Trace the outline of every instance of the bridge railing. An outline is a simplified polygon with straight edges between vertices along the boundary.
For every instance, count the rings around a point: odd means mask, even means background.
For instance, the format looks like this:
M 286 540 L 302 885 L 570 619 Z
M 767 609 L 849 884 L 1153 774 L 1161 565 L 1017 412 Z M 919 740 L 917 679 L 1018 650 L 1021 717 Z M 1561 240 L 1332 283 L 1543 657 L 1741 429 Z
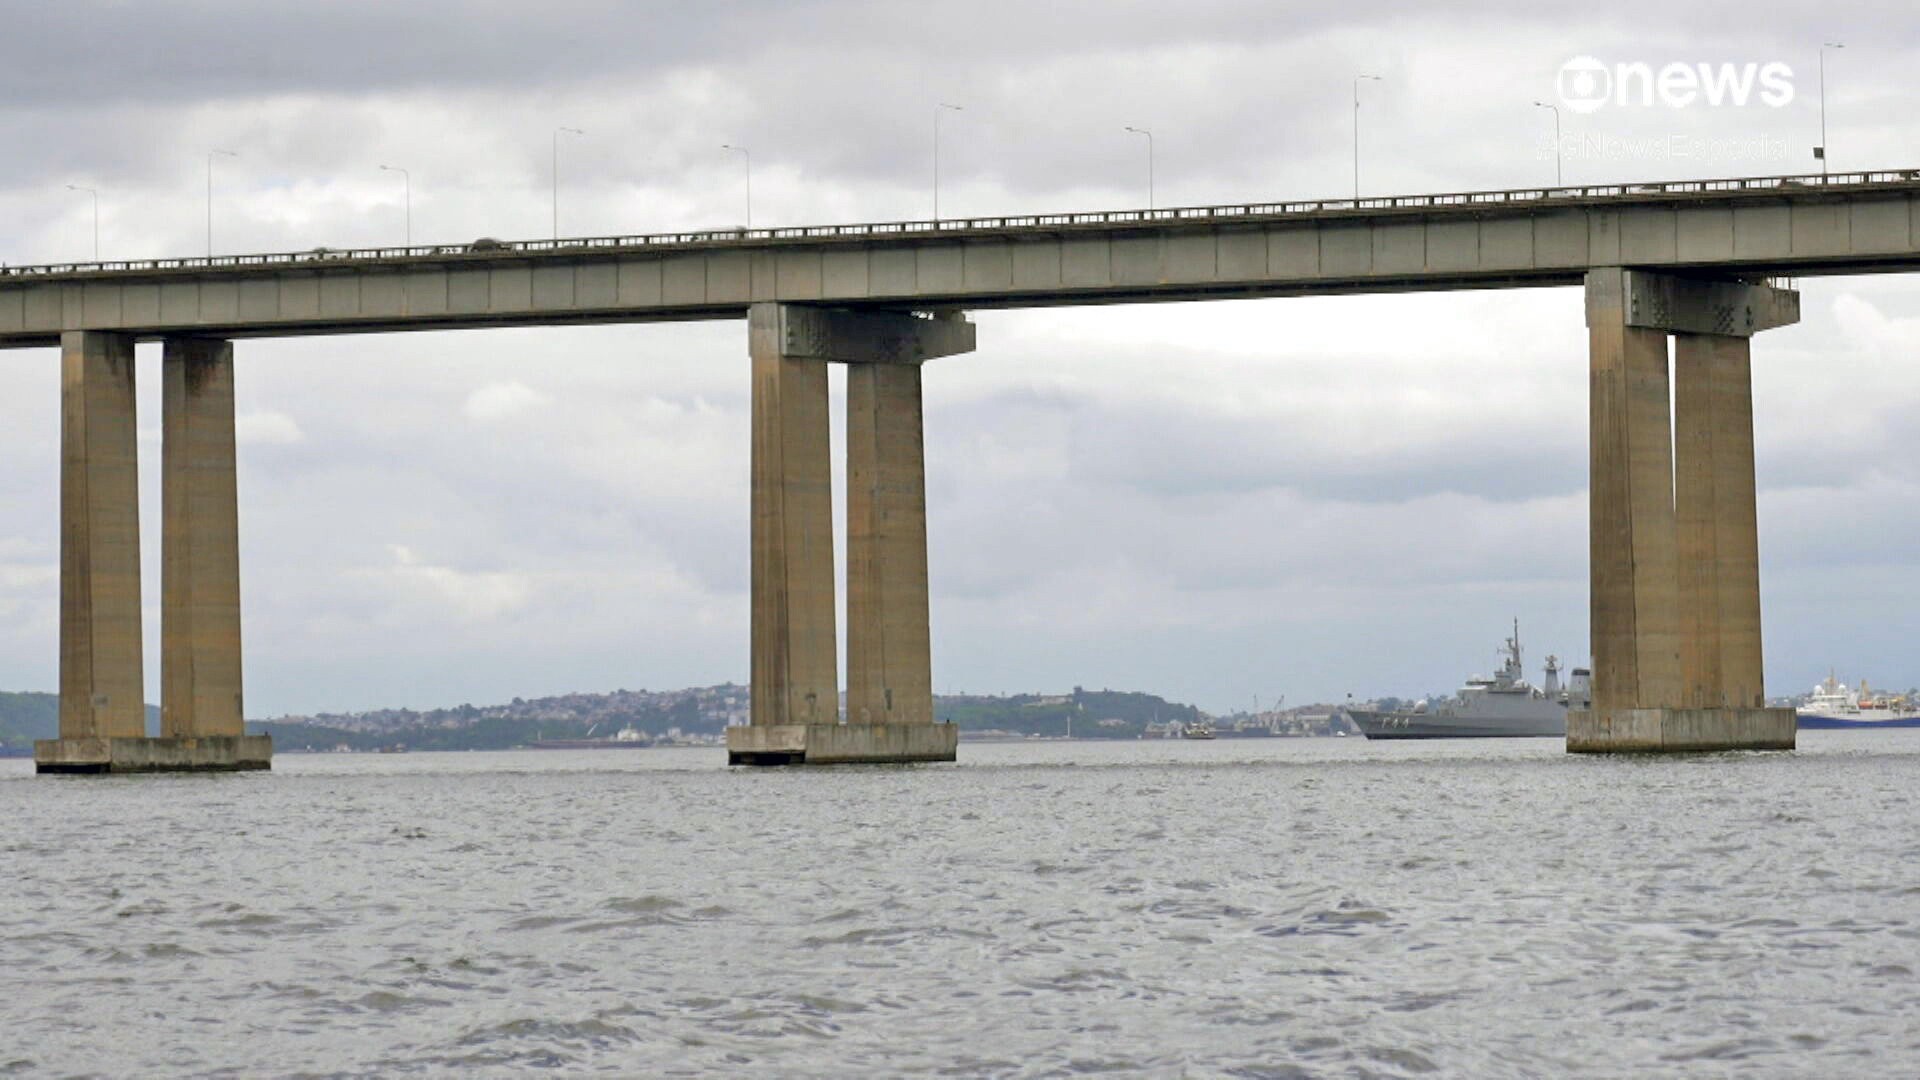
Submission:
M 162 271 L 224 270 L 297 264 L 314 265 L 501 257 L 515 254 L 558 255 L 599 250 L 704 247 L 829 238 L 995 234 L 1028 230 L 1177 223 L 1381 213 L 1479 206 L 1559 205 L 1749 191 L 1920 187 L 1920 169 L 1675 181 L 1256 203 L 1190 207 L 1018 215 L 815 226 L 784 226 L 565 239 L 510 241 L 483 239 L 469 243 L 345 249 L 317 248 L 298 252 L 86 262 L 0 267 L 0 278 L 49 278 Z

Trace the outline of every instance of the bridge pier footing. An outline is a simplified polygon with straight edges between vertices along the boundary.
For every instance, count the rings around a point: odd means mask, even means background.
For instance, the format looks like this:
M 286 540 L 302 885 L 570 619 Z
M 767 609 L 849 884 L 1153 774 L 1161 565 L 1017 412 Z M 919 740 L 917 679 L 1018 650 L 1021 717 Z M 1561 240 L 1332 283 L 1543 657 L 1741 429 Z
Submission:
M 729 765 L 888 764 L 956 761 L 957 752 L 957 726 L 949 723 L 851 723 L 735 727 L 728 729 Z
M 35 743 L 36 770 L 41 773 L 89 774 L 169 772 L 216 772 L 266 770 L 271 768 L 272 738 L 263 736 L 229 736 L 134 738 L 65 738 Z
M 271 738 L 243 734 L 232 348 L 226 341 L 168 339 L 164 346 L 163 441 L 162 738 L 147 738 L 142 674 L 137 473 L 132 337 L 87 331 L 63 335 L 61 670 L 59 738 L 35 743 L 36 770 L 47 774 L 254 770 L 270 767 Z
M 1732 750 L 1790 750 L 1796 748 L 1797 712 L 1790 708 L 1659 708 L 1616 709 L 1605 714 L 1591 710 L 1574 711 L 1568 715 L 1567 750 L 1578 753 L 1670 753 Z
M 754 304 L 748 317 L 753 368 L 753 570 L 751 723 L 726 732 L 730 765 L 898 763 L 956 760 L 957 728 L 932 722 L 924 466 L 920 363 L 974 348 L 973 326 L 957 319 L 791 305 Z M 825 364 L 848 363 L 848 692 L 846 720 L 839 717 Z
M 1758 331 L 1798 321 L 1798 294 L 1761 284 L 1695 279 L 1613 268 L 1589 272 L 1586 289 L 1591 371 L 1591 595 L 1593 690 L 1591 708 L 1569 714 L 1566 746 L 1570 752 L 1664 752 L 1794 748 L 1797 722 L 1794 710 L 1764 708 L 1750 371 L 1750 337 Z M 1668 334 L 1678 341 L 1669 386 Z

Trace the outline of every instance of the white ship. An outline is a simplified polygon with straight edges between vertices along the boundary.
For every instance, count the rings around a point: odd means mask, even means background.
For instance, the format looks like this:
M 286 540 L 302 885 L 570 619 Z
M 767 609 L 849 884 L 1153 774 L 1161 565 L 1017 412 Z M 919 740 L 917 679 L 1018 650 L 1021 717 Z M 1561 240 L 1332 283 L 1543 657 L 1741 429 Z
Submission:
M 1831 672 L 1826 680 L 1815 686 L 1807 704 L 1798 709 L 1798 727 L 1803 730 L 1834 729 L 1879 729 L 1920 727 L 1920 709 L 1903 697 L 1872 693 L 1863 678 L 1857 689 L 1851 690 L 1844 684 L 1839 684 Z
M 1525 680 L 1517 620 L 1513 636 L 1505 641 L 1503 665 L 1492 678 L 1471 677 L 1454 697 L 1437 702 L 1421 701 L 1413 709 L 1396 711 L 1349 709 L 1348 714 L 1368 739 L 1488 738 L 1495 737 L 1564 737 L 1568 708 L 1586 708 L 1591 701 L 1590 670 L 1574 668 L 1564 689 L 1559 682 L 1560 665 L 1556 656 L 1547 657 L 1543 684 L 1537 689 Z

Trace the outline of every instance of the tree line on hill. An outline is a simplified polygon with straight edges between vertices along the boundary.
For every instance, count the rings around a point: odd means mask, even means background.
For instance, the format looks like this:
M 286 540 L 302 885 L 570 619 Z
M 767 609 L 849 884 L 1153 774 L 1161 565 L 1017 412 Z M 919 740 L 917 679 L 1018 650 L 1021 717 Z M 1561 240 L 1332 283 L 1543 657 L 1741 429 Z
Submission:
M 271 735 L 282 752 L 347 749 L 365 751 L 401 746 L 411 750 L 481 750 L 521 748 L 537 740 L 604 739 L 627 727 L 657 739 L 676 729 L 684 735 L 715 735 L 747 717 L 748 689 L 736 684 L 671 691 L 619 690 L 604 694 L 572 694 L 486 706 L 467 704 L 431 710 L 396 709 L 250 720 L 248 732 Z M 1152 725 L 1187 724 L 1203 718 L 1199 708 L 1146 693 L 1076 688 L 1069 694 L 942 695 L 935 698 L 935 718 L 959 724 L 964 731 L 1059 737 L 1132 739 L 1143 736 Z M 57 696 L 51 693 L 0 693 L 0 753 L 30 753 L 32 740 L 56 737 L 58 725 Z M 149 705 L 149 732 L 158 733 L 157 709 Z

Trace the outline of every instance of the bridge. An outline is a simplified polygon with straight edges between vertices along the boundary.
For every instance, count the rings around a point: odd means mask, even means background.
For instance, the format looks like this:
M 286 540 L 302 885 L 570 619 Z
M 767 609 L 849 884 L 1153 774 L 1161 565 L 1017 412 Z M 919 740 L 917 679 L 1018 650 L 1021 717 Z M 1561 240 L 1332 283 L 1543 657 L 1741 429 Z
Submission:
M 923 363 L 976 348 L 964 310 L 1331 294 L 1583 285 L 1590 352 L 1592 708 L 1569 717 L 1568 749 L 1580 752 L 1792 747 L 1793 711 L 1763 707 L 1749 339 L 1798 318 L 1798 295 L 1781 279 L 1920 269 L 1920 169 L 1088 213 L 450 245 L 0 268 L 0 348 L 60 347 L 63 362 L 60 737 L 35 748 L 42 772 L 267 767 L 271 744 L 243 733 L 233 398 L 235 339 L 487 327 L 746 318 L 752 372 L 752 724 L 729 731 L 729 760 L 738 763 L 953 760 L 956 731 L 932 718 L 921 387 Z M 163 344 L 162 737 L 146 739 L 143 724 L 133 345 L 156 338 Z M 848 705 L 839 712 L 826 364 L 848 364 Z

